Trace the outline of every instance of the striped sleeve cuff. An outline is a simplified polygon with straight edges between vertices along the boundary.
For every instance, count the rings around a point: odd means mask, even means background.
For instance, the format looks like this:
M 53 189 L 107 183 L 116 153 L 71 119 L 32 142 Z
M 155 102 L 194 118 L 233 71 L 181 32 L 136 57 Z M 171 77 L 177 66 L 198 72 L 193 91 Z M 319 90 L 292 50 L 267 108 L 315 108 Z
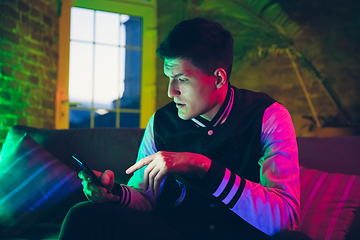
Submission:
M 115 183 L 111 194 L 116 195 L 120 197 L 120 199 L 116 204 L 127 206 L 130 204 L 131 200 L 131 194 L 130 190 L 126 185 L 122 185 Z
M 236 203 L 239 199 L 242 193 L 245 186 L 246 181 L 223 166 L 216 162 L 212 161 L 211 165 L 208 171 L 202 180 L 202 185 L 206 191 L 210 193 L 214 196 L 218 198 L 225 204 L 230 208 L 233 208 Z

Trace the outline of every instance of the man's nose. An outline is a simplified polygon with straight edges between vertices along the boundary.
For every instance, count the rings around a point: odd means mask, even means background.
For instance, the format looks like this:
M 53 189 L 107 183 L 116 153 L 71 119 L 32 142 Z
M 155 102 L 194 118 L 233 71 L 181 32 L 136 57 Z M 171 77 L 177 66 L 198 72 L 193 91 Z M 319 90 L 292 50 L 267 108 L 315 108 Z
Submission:
M 168 92 L 168 97 L 170 98 L 174 98 L 175 96 L 179 96 L 181 93 L 178 87 L 178 85 L 176 81 L 172 80 L 169 81 Z

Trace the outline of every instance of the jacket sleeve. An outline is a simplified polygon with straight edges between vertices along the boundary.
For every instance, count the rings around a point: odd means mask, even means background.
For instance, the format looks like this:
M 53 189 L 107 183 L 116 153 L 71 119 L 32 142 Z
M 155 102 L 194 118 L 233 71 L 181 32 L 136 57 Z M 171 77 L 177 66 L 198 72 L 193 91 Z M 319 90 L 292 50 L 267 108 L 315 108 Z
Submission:
M 280 103 L 275 103 L 266 109 L 263 117 L 261 137 L 262 151 L 262 156 L 258 162 L 260 166 L 260 183 L 255 183 L 242 178 L 219 164 L 212 162 L 211 167 L 203 179 L 205 186 L 212 186 L 208 191 L 214 196 L 220 198 L 221 201 L 228 206 L 230 210 L 255 227 L 267 234 L 272 235 L 282 230 L 294 230 L 299 222 L 300 198 L 299 175 L 298 151 L 295 132 L 290 115 L 286 109 Z
M 155 205 L 156 195 L 152 195 L 150 191 L 142 189 L 143 178 L 145 166 L 132 174 L 134 175 L 128 181 L 127 185 L 120 185 L 114 186 L 115 194 L 120 195 L 121 199 L 118 203 L 138 210 L 145 211 L 151 211 Z M 153 154 L 157 152 L 154 142 L 153 128 L 154 114 L 150 119 L 144 133 L 144 135 L 138 151 L 137 161 L 149 155 Z

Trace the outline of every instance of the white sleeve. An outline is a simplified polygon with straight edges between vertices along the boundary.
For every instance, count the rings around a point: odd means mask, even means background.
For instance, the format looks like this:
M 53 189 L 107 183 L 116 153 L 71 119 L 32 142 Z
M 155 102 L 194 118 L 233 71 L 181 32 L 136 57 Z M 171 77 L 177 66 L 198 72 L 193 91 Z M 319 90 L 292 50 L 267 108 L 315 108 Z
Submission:
M 152 211 L 157 196 L 151 194 L 151 191 L 142 189 L 143 180 L 145 165 L 143 168 L 133 173 L 133 175 L 128 182 L 127 185 L 121 185 L 124 193 L 124 198 L 121 204 L 138 210 L 145 211 Z M 155 146 L 153 130 L 154 118 L 154 114 L 150 119 L 146 128 L 144 134 L 142 141 L 139 148 L 137 159 L 136 162 L 147 156 L 158 152 Z

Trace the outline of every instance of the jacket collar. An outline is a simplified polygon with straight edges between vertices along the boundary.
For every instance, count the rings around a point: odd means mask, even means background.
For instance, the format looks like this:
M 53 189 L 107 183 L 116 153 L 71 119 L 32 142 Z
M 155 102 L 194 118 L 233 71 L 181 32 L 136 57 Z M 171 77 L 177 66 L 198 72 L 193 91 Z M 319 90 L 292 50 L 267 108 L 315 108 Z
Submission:
M 204 127 L 202 128 L 209 127 L 215 127 L 224 123 L 225 123 L 228 117 L 233 106 L 234 100 L 234 91 L 233 87 L 229 84 L 229 86 L 226 97 L 220 109 L 213 119 L 209 121 L 204 118 L 200 116 L 191 119 L 195 124 L 198 127 Z

